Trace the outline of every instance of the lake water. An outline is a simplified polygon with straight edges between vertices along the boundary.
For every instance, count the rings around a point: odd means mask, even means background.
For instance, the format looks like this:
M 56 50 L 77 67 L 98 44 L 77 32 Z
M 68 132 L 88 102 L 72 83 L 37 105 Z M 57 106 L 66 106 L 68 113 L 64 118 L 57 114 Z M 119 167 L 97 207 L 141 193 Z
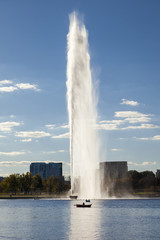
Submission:
M 79 201 L 61 200 L 45 200 L 0 200 L 0 239 L 7 240 L 5 239 L 24 240 L 60 240 L 64 239 L 79 240 L 85 239 L 92 240 L 142 240 L 140 239 L 149 240 L 160 239 L 160 199 L 126 199 L 98 200 L 92 201 L 93 204 L 91 208 L 76 208 L 74 205 Z

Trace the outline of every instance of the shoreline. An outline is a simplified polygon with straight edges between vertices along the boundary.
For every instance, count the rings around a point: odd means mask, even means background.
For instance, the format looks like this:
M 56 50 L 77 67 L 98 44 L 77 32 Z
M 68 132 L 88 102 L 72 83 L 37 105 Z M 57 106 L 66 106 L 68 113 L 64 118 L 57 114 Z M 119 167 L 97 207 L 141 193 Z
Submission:
M 69 195 L 65 195 L 49 194 L 44 194 L 22 195 L 18 194 L 16 195 L 6 194 L 2 195 L 4 194 L 0 195 L 0 200 L 12 200 L 25 199 L 23 200 L 30 199 L 36 200 L 43 199 L 64 199 L 73 200 L 71 199 L 70 199 Z M 159 199 L 160 197 L 160 193 L 149 193 L 151 194 L 145 193 L 136 193 L 132 194 L 127 194 L 114 196 L 106 197 L 108 196 L 104 197 L 98 200 L 102 200 L 109 199 L 107 200 L 118 199 L 152 199 Z M 78 199 L 76 200 L 80 200 L 82 199 Z
M 12 194 L 14 195 L 8 194 L 3 194 L 5 195 L 0 195 L 0 199 L 10 199 L 10 200 L 14 199 L 12 200 L 17 199 L 32 199 L 36 200 L 41 199 L 45 199 L 50 198 L 48 199 L 55 198 L 55 199 L 62 198 L 67 198 L 65 199 L 69 198 L 69 196 L 63 195 L 50 194 L 50 195 L 47 194 L 43 195 L 39 194 L 35 195 L 37 194 L 29 195 L 22 195 L 18 194 L 16 195 Z

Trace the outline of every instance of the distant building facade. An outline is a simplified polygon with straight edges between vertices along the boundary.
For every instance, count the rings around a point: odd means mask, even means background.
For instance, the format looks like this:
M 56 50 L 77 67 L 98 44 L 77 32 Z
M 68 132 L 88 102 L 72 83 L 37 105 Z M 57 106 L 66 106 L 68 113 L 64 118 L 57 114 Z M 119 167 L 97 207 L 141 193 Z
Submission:
M 31 163 L 30 166 L 30 171 L 32 174 L 32 176 L 35 176 L 36 174 L 40 174 L 41 178 L 44 179 L 49 178 L 51 176 L 58 177 L 62 177 L 62 163 L 49 163 L 37 162 L 35 163 Z
M 101 162 L 99 167 L 100 171 L 101 189 L 102 196 L 106 197 L 107 196 L 115 196 L 113 195 L 117 194 L 117 189 L 115 188 L 117 180 L 119 181 L 120 179 L 125 178 L 126 174 L 127 174 L 128 170 L 127 162 L 125 161 L 119 162 L 121 161 L 116 161 L 118 162 Z
M 5 178 L 0 176 L 0 181 L 1 183 L 4 179 Z
M 108 178 L 112 180 L 113 178 L 113 180 L 123 178 L 127 175 L 126 174 L 128 171 L 127 161 L 118 161 L 114 162 L 101 162 L 100 165 L 100 175 L 104 178 Z
M 156 173 L 156 177 L 160 176 L 160 169 L 157 169 Z

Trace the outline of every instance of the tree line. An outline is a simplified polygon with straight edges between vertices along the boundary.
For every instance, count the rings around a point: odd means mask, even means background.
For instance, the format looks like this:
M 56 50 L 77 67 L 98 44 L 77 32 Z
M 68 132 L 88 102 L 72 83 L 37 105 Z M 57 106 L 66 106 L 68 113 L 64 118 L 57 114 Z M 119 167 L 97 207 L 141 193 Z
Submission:
M 145 193 L 154 192 L 159 192 L 160 194 L 160 175 L 159 175 L 156 177 L 154 173 L 151 171 L 147 171 L 139 172 L 135 170 L 131 170 L 130 172 L 129 170 L 124 178 L 119 178 L 115 179 L 109 178 L 106 177 L 103 182 L 104 183 L 102 187 L 102 188 L 104 192 L 107 191 L 108 193 L 108 195 L 112 196 L 118 194 L 128 193 L 132 194 L 140 192 L 147 192 Z
M 0 193 L 6 193 L 15 194 L 19 193 L 28 194 L 38 194 L 42 192 L 52 194 L 57 194 L 64 193 L 70 190 L 70 182 L 64 181 L 64 178 L 56 178 L 52 176 L 46 179 L 42 179 L 40 175 L 38 174 L 33 177 L 31 173 L 27 172 L 26 174 L 12 174 L 4 179 L 4 180 L 0 182 Z M 160 175 L 156 177 L 152 171 L 148 171 L 140 172 L 133 170 L 128 171 L 125 178 L 114 179 L 106 177 L 103 182 L 102 191 L 108 193 L 108 195 L 115 195 L 118 193 L 122 194 L 125 193 L 148 192 L 160 192 Z
M 32 174 L 28 172 L 25 174 L 12 174 L 4 179 L 4 180 L 0 182 L 0 193 L 6 193 L 15 194 L 19 193 L 30 194 L 34 194 L 43 192 L 51 194 L 52 193 L 57 194 L 61 193 L 66 192 L 70 189 L 70 184 L 64 181 L 64 178 L 56 178 L 52 176 L 46 179 L 42 179 L 40 175 L 38 174 L 34 176 L 32 176 Z

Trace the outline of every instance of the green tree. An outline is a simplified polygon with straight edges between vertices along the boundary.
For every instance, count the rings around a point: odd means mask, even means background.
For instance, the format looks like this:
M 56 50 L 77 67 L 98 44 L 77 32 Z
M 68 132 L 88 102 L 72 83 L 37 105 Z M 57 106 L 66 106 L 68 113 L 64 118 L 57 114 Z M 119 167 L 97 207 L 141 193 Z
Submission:
M 5 178 L 0 184 L 0 191 L 4 193 L 5 193 L 9 192 L 9 182 L 7 178 Z
M 62 193 L 62 192 L 66 191 L 67 187 L 67 185 L 66 185 L 63 177 L 61 178 L 62 177 L 56 179 L 57 181 L 57 191 L 58 193 Z
M 156 182 L 157 186 L 160 186 L 160 173 L 156 178 Z
M 133 190 L 140 188 L 139 187 L 139 181 L 141 178 L 141 174 L 138 172 L 134 170 L 130 170 L 132 171 L 128 171 L 127 176 L 128 180 L 130 184 L 133 188 Z
M 19 179 L 20 175 L 18 174 L 14 174 L 10 175 L 10 176 L 6 178 L 7 186 L 8 186 L 8 190 L 13 194 L 13 193 L 16 194 L 19 189 Z
M 35 191 L 40 191 L 41 192 L 43 188 L 42 178 L 41 178 L 40 174 L 36 174 L 33 178 L 32 185 L 32 187 L 35 193 Z
M 46 181 L 46 188 L 47 192 L 52 193 L 53 193 L 57 192 L 57 188 L 58 184 L 56 179 L 52 176 L 50 176 Z
M 20 175 L 20 185 L 21 191 L 25 193 L 26 194 L 28 194 L 31 188 L 32 182 L 32 174 L 28 172 L 25 174 Z
M 140 173 L 141 175 L 141 177 L 139 181 L 139 187 L 145 189 L 150 188 L 154 188 L 156 185 L 156 181 L 155 174 L 151 171 L 145 171 Z

